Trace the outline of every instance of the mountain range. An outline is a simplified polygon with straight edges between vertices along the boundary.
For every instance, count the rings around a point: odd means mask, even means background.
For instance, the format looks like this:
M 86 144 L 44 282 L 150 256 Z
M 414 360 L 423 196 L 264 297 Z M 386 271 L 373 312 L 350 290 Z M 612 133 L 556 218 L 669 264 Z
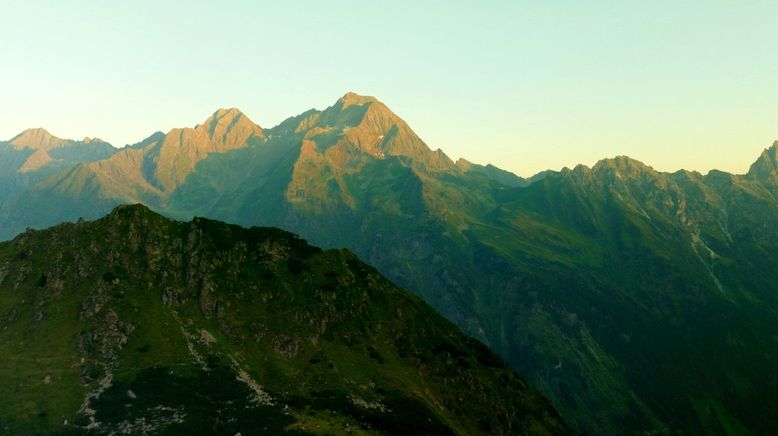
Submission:
M 198 126 L 156 133 L 139 143 L 117 150 L 98 140 L 62 141 L 39 129 L 1 144 L 3 189 L 0 205 L 0 238 L 9 239 L 29 227 L 41 228 L 65 221 L 99 218 L 121 203 L 141 203 L 176 220 L 202 216 L 247 226 L 260 225 L 282 227 L 326 248 L 346 247 L 400 286 L 412 290 L 470 335 L 486 343 L 545 396 L 571 425 L 588 433 L 765 434 L 778 427 L 778 417 L 771 409 L 778 395 L 778 201 L 778 143 L 764 151 L 745 176 L 716 171 L 663 173 L 627 157 L 602 160 L 591 168 L 582 165 L 525 179 L 493 166 L 452 160 L 439 150 L 432 151 L 403 120 L 377 99 L 348 93 L 325 111 L 310 110 L 270 128 L 261 128 L 236 109 L 219 110 Z

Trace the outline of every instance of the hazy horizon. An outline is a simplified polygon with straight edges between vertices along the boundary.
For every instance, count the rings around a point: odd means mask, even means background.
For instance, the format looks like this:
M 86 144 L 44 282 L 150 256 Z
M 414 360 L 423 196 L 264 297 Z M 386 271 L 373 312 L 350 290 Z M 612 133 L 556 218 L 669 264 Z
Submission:
M 706 173 L 712 168 L 741 174 L 778 136 L 778 62 L 772 52 L 778 36 L 770 22 L 778 7 L 770 3 L 690 2 L 681 6 L 667 2 L 639 3 L 535 4 L 527 2 L 488 2 L 475 5 L 399 2 L 381 8 L 352 1 L 288 5 L 236 2 L 228 6 L 195 2 L 183 9 L 172 3 L 102 4 L 93 0 L 58 4 L 36 2 L 8 5 L 0 36 L 9 43 L 0 77 L 8 85 L 0 89 L 0 139 L 9 139 L 27 128 L 42 127 L 61 138 L 99 137 L 117 146 L 138 142 L 153 132 L 195 125 L 219 107 L 237 107 L 264 128 L 311 108 L 324 109 L 347 91 L 376 96 L 404 119 L 432 149 L 440 148 L 451 157 L 492 164 L 523 176 L 582 163 L 590 166 L 600 159 L 625 154 L 664 172 L 685 169 Z

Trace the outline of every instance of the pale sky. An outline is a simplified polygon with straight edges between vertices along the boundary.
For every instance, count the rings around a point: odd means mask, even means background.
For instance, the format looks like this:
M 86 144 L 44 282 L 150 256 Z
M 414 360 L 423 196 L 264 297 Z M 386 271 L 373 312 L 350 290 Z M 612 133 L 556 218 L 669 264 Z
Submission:
M 691 169 L 703 172 L 713 168 L 742 173 L 778 135 L 778 1 L 742 1 L 518 1 L 228 1 L 0 1 L 0 139 L 9 139 L 27 127 L 44 127 L 57 136 L 69 138 L 100 137 L 118 146 L 141 140 L 155 131 L 198 124 L 219 107 L 237 107 L 264 128 L 311 108 L 324 109 L 349 90 L 378 97 L 407 122 L 433 149 L 441 148 L 451 157 L 492 164 L 524 176 L 581 163 L 589 165 L 606 156 L 629 155 L 661 170 Z

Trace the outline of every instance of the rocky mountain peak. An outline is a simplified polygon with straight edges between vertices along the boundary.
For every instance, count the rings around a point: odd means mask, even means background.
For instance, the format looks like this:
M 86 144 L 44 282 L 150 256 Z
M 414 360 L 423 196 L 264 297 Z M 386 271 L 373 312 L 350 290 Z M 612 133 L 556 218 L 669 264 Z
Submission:
M 207 131 L 207 135 L 210 140 L 222 144 L 226 144 L 235 145 L 245 143 L 251 136 L 262 136 L 263 133 L 262 128 L 253 122 L 237 108 L 220 108 L 215 112 L 200 125 L 195 129 L 203 129 Z
M 26 130 L 15 137 L 9 142 L 18 149 L 29 148 L 36 150 L 42 149 L 46 150 L 58 147 L 69 141 L 56 137 L 51 134 L 46 130 L 42 128 L 32 128 Z
M 322 129 L 311 136 L 320 150 L 325 150 L 337 144 L 344 146 L 357 148 L 366 153 L 380 159 L 390 156 L 402 156 L 410 158 L 415 162 L 431 169 L 441 169 L 453 167 L 454 163 L 440 151 L 432 151 L 416 134 L 405 121 L 375 97 L 362 96 L 349 91 L 334 104 L 317 115 L 315 122 L 307 126 L 307 130 Z M 315 135 L 320 135 L 317 139 Z
M 97 137 L 85 137 L 79 142 L 81 142 L 85 144 L 107 144 L 107 141 Z
M 471 169 L 474 165 L 475 164 L 465 159 L 460 157 L 455 163 L 455 166 L 460 169 L 464 171 L 467 171 Z
M 760 160 L 765 160 L 770 162 L 774 164 L 778 164 L 778 141 L 775 141 L 769 148 L 765 149 L 760 157 Z
M 645 173 L 657 173 L 652 168 L 637 160 L 626 156 L 618 156 L 614 158 L 604 159 L 597 162 L 592 168 L 593 174 L 613 174 L 617 179 L 628 178 L 634 178 Z
M 240 111 L 235 108 L 217 110 L 201 124 L 191 128 L 184 128 L 174 129 L 167 133 L 159 145 L 153 145 L 159 148 L 154 175 L 157 181 L 164 191 L 171 192 L 184 181 L 193 170 L 198 162 L 204 159 L 211 153 L 219 153 L 241 148 L 248 146 L 251 139 L 264 136 L 263 130 Z
M 121 217 L 134 219 L 135 218 L 145 216 L 157 216 L 157 214 L 149 209 L 146 205 L 139 203 L 134 204 L 122 204 L 117 206 L 109 213 L 108 217 Z
M 349 92 L 339 99 L 337 103 L 343 107 L 347 107 L 353 105 L 361 106 L 370 103 L 374 103 L 379 101 L 375 97 L 371 96 L 365 96 L 357 94 L 353 92 Z
M 772 146 L 764 150 L 756 162 L 752 164 L 748 173 L 747 177 L 762 183 L 778 185 L 778 141 L 775 141 Z
M 594 170 L 608 168 L 617 168 L 624 169 L 630 168 L 647 169 L 651 168 L 637 160 L 625 155 L 621 155 L 611 158 L 602 159 L 596 163 L 592 169 Z

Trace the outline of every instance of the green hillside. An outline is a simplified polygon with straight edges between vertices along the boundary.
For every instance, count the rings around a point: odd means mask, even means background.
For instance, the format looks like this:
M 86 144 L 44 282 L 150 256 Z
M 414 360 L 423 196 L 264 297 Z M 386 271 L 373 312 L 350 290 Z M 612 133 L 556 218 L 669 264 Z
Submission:
M 482 344 L 468 337 L 415 296 L 397 287 L 346 250 L 323 251 L 288 233 L 274 228 L 244 228 L 199 218 L 187 223 L 170 221 L 141 206 L 120 206 L 104 219 L 27 232 L 0 246 L 0 389 L 0 424 L 3 433 L 126 434 L 343 434 L 565 434 L 570 432 L 550 405 Z

